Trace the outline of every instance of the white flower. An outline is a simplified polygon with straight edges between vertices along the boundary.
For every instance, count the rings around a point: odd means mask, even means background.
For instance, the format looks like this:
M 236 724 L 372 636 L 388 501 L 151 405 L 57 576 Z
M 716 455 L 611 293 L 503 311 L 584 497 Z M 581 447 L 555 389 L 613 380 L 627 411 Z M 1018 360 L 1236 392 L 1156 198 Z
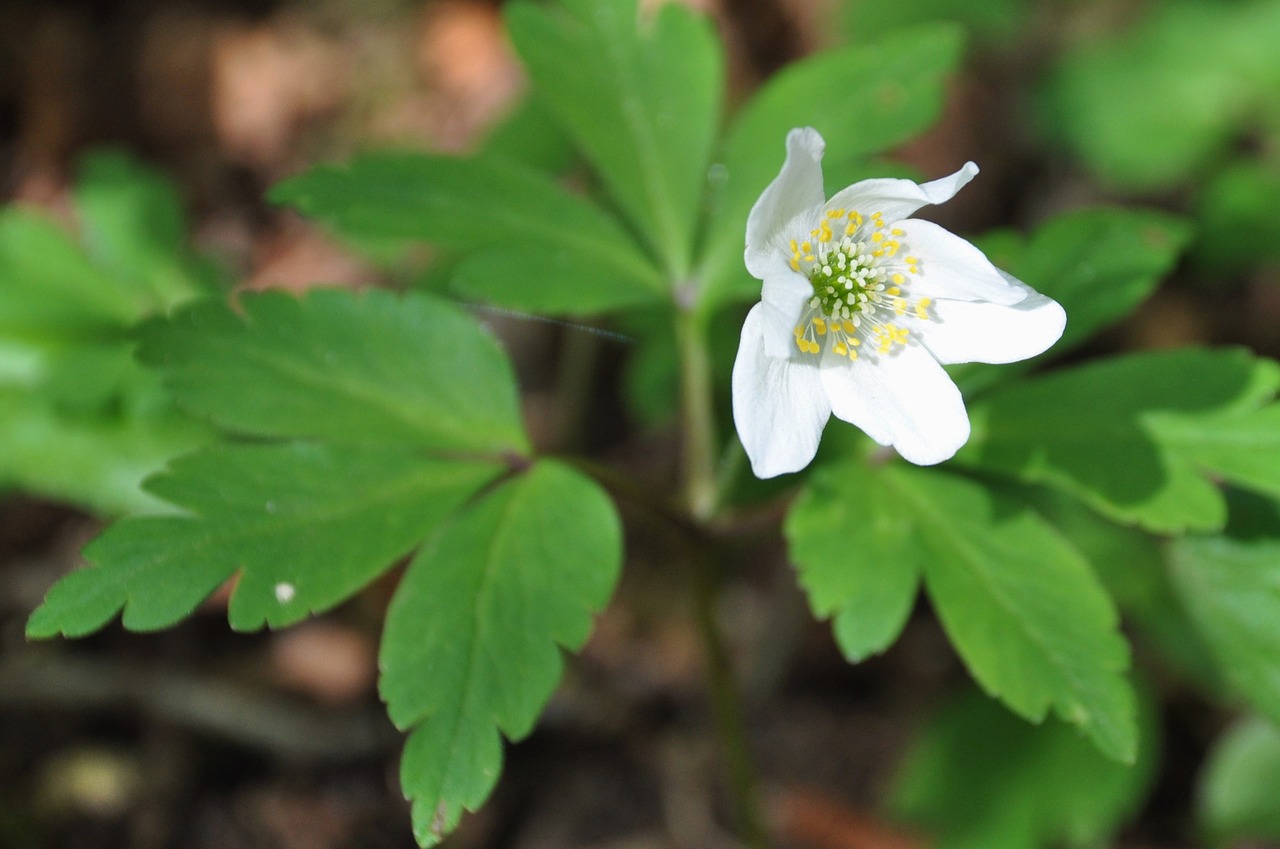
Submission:
M 763 479 L 804 468 L 814 458 L 823 428 L 831 414 L 862 429 L 879 444 L 892 446 L 908 461 L 925 466 L 949 459 L 968 439 L 970 427 L 962 396 L 941 365 L 966 362 L 1009 363 L 1042 353 L 1060 337 L 1066 321 L 1061 306 L 994 267 L 973 245 L 930 222 L 908 218 L 921 206 L 947 202 L 979 171 L 972 162 L 948 177 L 920 185 L 904 179 L 870 179 L 847 187 L 825 202 L 820 161 L 825 144 L 817 131 L 807 127 L 789 132 L 784 166 L 753 207 L 747 223 L 745 261 L 749 273 L 763 281 L 761 300 L 746 317 L 732 376 L 733 417 L 755 474 Z

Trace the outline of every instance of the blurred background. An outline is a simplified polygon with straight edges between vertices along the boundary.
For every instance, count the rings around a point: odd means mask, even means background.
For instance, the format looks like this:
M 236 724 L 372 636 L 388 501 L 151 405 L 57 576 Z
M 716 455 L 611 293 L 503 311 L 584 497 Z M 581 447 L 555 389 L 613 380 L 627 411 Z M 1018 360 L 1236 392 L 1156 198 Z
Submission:
M 456 0 L 6 0 L 0 7 L 0 275 L 33 293 L 82 243 L 85 222 L 127 211 L 162 215 L 163 249 L 145 255 L 190 289 L 432 284 L 429 257 L 346 244 L 263 198 L 271 184 L 312 164 L 383 146 L 465 153 L 519 104 L 525 81 L 504 39 L 499 3 Z M 336 611 L 282 633 L 235 635 L 227 629 L 222 597 L 170 632 L 131 636 L 115 625 L 86 640 L 29 645 L 22 623 L 106 518 L 141 506 L 120 493 L 150 463 L 185 444 L 187 426 L 139 434 L 116 426 L 149 397 L 117 372 L 75 362 L 38 416 L 16 346 L 0 337 L 0 636 L 0 848 L 412 847 L 396 773 L 399 742 L 374 692 L 378 630 L 395 574 Z M 1054 214 L 1092 204 L 1140 205 L 1184 216 L 1194 227 L 1187 251 L 1157 295 L 1084 354 L 1204 343 L 1244 345 L 1280 357 L 1280 1 L 1215 0 L 689 0 L 713 20 L 727 47 L 731 108 L 786 63 L 831 45 L 864 42 L 931 20 L 956 21 L 967 33 L 967 50 L 937 126 L 894 154 L 894 170 L 934 178 L 973 158 L 984 174 L 937 217 L 965 236 L 1003 227 L 1026 232 Z M 625 582 L 532 738 L 513 750 L 497 794 L 448 843 L 450 847 L 731 847 L 703 686 L 697 625 L 671 592 L 687 580 L 655 531 L 632 516 Z M 907 849 L 925 842 L 882 812 L 895 769 L 920 723 L 967 680 L 926 608 L 888 654 L 850 668 L 799 597 L 771 516 L 761 516 L 760 533 L 746 538 L 721 611 L 744 683 L 769 814 L 780 845 L 818 849 Z M 585 438 L 592 451 L 640 470 L 674 456 L 675 425 L 615 377 L 627 368 L 628 341 L 594 338 L 577 328 L 489 315 L 517 362 L 535 441 L 556 445 L 563 360 L 583 345 L 605 347 L 598 402 L 620 412 L 618 428 Z M 1196 776 L 1229 714 L 1176 682 L 1163 691 L 1161 766 L 1114 844 L 1127 847 L 1197 846 Z

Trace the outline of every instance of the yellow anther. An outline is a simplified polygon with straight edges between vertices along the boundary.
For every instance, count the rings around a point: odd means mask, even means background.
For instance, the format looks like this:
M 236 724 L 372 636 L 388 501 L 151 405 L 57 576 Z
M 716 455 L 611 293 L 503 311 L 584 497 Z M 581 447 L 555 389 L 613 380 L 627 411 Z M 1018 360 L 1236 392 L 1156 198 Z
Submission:
M 905 235 L 905 231 L 900 228 L 894 228 L 890 231 L 892 235 L 898 237 Z
M 844 343 L 836 343 L 833 349 L 836 353 L 842 356 L 846 356 L 849 354 L 849 350 Z
M 794 239 L 790 239 L 790 248 L 793 253 L 794 254 L 799 252 L 797 241 Z
M 807 253 L 803 258 L 807 262 L 815 262 L 815 256 L 811 253 Z
M 878 231 L 873 233 L 871 237 L 873 241 L 878 243 L 883 241 L 884 239 L 883 233 Z
M 841 329 L 847 334 L 855 333 L 856 327 L 850 319 L 843 319 L 841 322 Z
M 855 233 L 858 228 L 858 224 L 851 221 L 846 225 L 845 230 L 845 235 L 851 235 Z
M 901 289 L 895 286 L 889 288 L 885 290 L 888 295 L 895 296 L 900 295 Z
M 794 271 L 799 272 L 800 270 L 799 263 L 799 259 L 797 256 L 793 256 L 790 260 L 790 266 Z
M 800 245 L 800 249 L 803 253 L 807 254 L 812 252 L 812 246 L 809 241 L 805 241 Z
M 845 215 L 845 209 L 834 209 L 827 212 L 827 217 L 830 219 L 836 219 L 841 217 Z
M 894 308 L 895 314 L 900 316 L 905 314 L 907 310 L 907 301 L 903 298 L 899 297 L 894 299 Z
M 905 277 L 900 273 L 894 273 L 891 278 L 892 282 L 897 286 L 903 285 L 905 281 Z
M 849 343 L 854 346 L 860 346 L 862 343 L 861 339 L 854 337 L 849 338 Z
M 908 256 L 903 259 L 909 265 L 919 264 L 919 258 L 912 256 Z
M 928 319 L 927 309 L 931 302 L 931 298 L 925 297 L 916 302 L 915 313 L 920 319 Z
M 827 328 L 826 322 L 821 318 L 814 318 L 812 323 L 818 335 L 825 335 Z
M 878 248 L 872 251 L 872 257 L 883 257 L 886 251 L 882 248 Z

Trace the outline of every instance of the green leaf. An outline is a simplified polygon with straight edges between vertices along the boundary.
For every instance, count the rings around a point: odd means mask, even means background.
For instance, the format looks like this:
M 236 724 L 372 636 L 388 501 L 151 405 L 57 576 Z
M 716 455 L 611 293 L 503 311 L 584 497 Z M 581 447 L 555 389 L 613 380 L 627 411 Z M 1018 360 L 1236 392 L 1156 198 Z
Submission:
M 723 81 L 723 56 L 718 40 L 709 25 L 680 4 L 664 4 L 642 21 L 635 0 L 568 0 L 544 5 L 522 0 L 506 6 L 508 32 L 541 97 L 595 168 L 613 198 L 664 261 L 666 272 L 681 278 L 690 268 L 695 230 L 703 205 L 708 163 L 719 122 Z
M 1188 537 L 1173 544 L 1173 579 L 1180 598 L 1214 654 L 1226 680 L 1260 712 L 1280 723 L 1280 539 L 1235 540 L 1227 537 Z
M 1127 624 L 1134 626 L 1141 637 L 1175 668 L 1210 691 L 1221 688 L 1221 676 L 1217 665 L 1173 587 L 1163 541 L 1138 529 L 1113 523 L 1070 496 L 1043 488 L 1019 487 L 1019 496 L 1037 509 L 1083 554 L 1121 611 Z
M 81 161 L 75 193 L 75 203 L 79 213 L 81 242 L 92 262 L 140 296 L 151 299 L 156 308 L 163 308 L 198 292 L 201 284 L 196 264 L 186 253 L 186 224 L 181 202 L 171 182 L 121 151 L 93 151 Z
M 1191 235 L 1187 223 L 1173 216 L 1146 210 L 1101 208 L 1071 212 L 1050 220 L 1024 241 L 1004 232 L 979 241 L 992 263 L 1062 304 L 1068 317 L 1064 333 L 1046 356 L 1058 355 L 1078 346 L 1099 330 L 1127 316 L 1145 300 L 1174 265 Z M 973 364 L 955 367 L 951 372 L 968 392 L 1009 378 L 1030 368 L 1035 359 L 1019 364 L 994 366 Z
M 1106 846 L 1111 836 L 1138 808 L 1152 779 L 1153 759 L 1148 755 L 1129 767 L 1104 758 L 1070 727 L 1052 720 L 1036 728 L 1019 722 L 976 694 L 968 694 L 934 717 L 910 752 L 894 788 L 892 805 L 901 815 L 930 831 L 937 849 L 1036 849 L 1047 845 Z M 1154 737 L 1151 718 L 1144 713 L 1144 743 Z
M 1196 258 L 1216 276 L 1223 274 L 1238 274 L 1259 261 L 1280 261 L 1280 217 L 1273 213 L 1280 204 L 1280 160 L 1272 160 L 1236 162 L 1203 185 L 1196 206 L 1201 229 L 1195 251 Z M 1276 97 L 1275 109 L 1280 113 L 1280 97 Z
M 617 578 L 621 556 L 621 530 L 610 501 L 594 484 L 568 468 L 548 460 L 471 505 L 436 535 L 411 564 L 390 606 L 382 643 L 380 690 L 396 726 L 411 731 L 400 771 L 403 788 L 413 802 L 414 831 L 422 845 L 433 845 L 455 826 L 464 809 L 475 809 L 489 793 L 500 770 L 502 753 L 499 731 L 512 741 L 528 734 L 559 679 L 563 662 L 556 645 L 576 649 L 589 635 L 592 614 L 606 604 Z
M 240 577 L 230 603 L 229 620 L 238 631 L 289 624 L 346 599 L 429 534 L 449 512 L 503 469 L 493 462 L 428 459 L 402 448 L 286 444 L 225 446 L 207 449 L 176 461 L 168 472 L 147 482 L 149 490 L 187 513 L 125 519 L 113 525 L 84 552 L 97 567 L 73 572 L 57 584 L 27 624 L 29 637 L 80 636 L 95 631 L 123 609 L 123 625 L 132 630 L 154 630 L 170 626 L 186 616 L 219 585 L 237 573 Z
M 970 408 L 974 436 L 956 457 L 959 463 L 986 468 L 1072 493 L 1111 518 L 1157 531 L 1221 528 L 1226 518 L 1225 501 L 1207 473 L 1215 473 L 1246 486 L 1280 486 L 1280 465 L 1258 457 L 1277 442 L 1270 407 L 1263 408 L 1280 385 L 1280 368 L 1270 361 L 1258 359 L 1244 351 L 1185 349 L 1129 355 L 1065 370 L 997 391 Z
M 1129 659 L 1127 646 L 1117 629 L 1117 615 L 1110 599 L 1078 552 L 1036 513 L 1013 499 L 966 479 L 930 470 L 888 467 L 877 473 L 875 488 L 862 498 L 888 502 L 912 524 L 916 548 L 904 550 L 897 559 L 915 556 L 931 600 L 946 631 L 969 670 L 984 690 L 1030 721 L 1040 722 L 1051 708 L 1062 719 L 1076 725 L 1111 759 L 1132 762 L 1136 746 L 1133 695 L 1124 675 Z
M 270 197 L 322 220 L 351 238 L 412 238 L 467 253 L 458 283 L 464 293 L 518 308 L 586 314 L 662 298 L 665 291 L 663 278 L 616 221 L 584 198 L 574 196 L 545 175 L 513 161 L 387 153 L 362 156 L 342 167 L 322 166 L 275 186 Z
M 209 440 L 208 430 L 173 410 L 164 397 L 150 397 L 155 388 L 138 387 L 113 396 L 100 407 L 85 409 L 70 407 L 45 391 L 0 391 L 0 484 L 79 506 L 106 516 L 154 511 L 160 503 L 141 489 L 143 480 L 165 465 L 166 461 Z
M 527 451 L 510 364 L 493 339 L 466 314 L 442 301 L 422 295 L 401 298 L 379 291 L 360 296 L 343 290 L 315 290 L 301 299 L 277 291 L 242 297 L 239 311 L 214 301 L 199 303 L 145 329 L 140 355 L 145 363 L 161 368 L 179 404 L 227 429 L 264 436 L 329 439 L 349 443 L 407 444 L 433 450 L 492 454 Z
M 1274 58 L 1274 46 L 1280 38 L 1280 8 L 1270 2 L 1213 3 L 1171 0 L 1156 7 L 1129 31 L 1110 38 L 1081 40 L 1081 48 L 1067 54 L 1053 73 L 1043 96 L 1050 130 L 1069 145 L 1104 178 L 1121 187 L 1140 190 L 1168 186 L 1191 177 L 1223 154 L 1251 124 L 1261 104 L 1274 101 L 1280 78 Z
M 563 174 L 575 160 L 572 146 L 544 101 L 532 92 L 527 94 L 486 137 L 480 150 L 480 156 L 485 159 L 509 159 L 548 174 Z
M 786 133 L 795 127 L 812 126 L 822 133 L 826 142 L 825 168 L 838 171 L 852 161 L 884 151 L 928 127 L 940 114 L 944 93 L 944 81 L 960 60 L 961 40 L 959 28 L 940 24 L 897 33 L 879 42 L 827 51 L 787 66 L 768 81 L 742 111 L 726 138 L 718 175 L 720 184 L 702 267 L 708 297 L 714 301 L 755 298 L 760 286 L 742 268 L 742 252 L 747 218 L 752 205 L 783 165 Z M 828 186 L 828 195 L 842 187 Z
M 0 336 L 7 339 L 64 343 L 70 338 L 119 337 L 121 329 L 135 321 L 146 308 L 145 300 L 132 293 L 94 267 L 68 234 L 54 222 L 16 209 L 0 210 Z
M 834 634 L 846 658 L 855 663 L 888 648 L 901 632 L 913 607 L 920 581 L 918 567 L 923 557 L 912 516 L 887 499 L 875 497 L 879 482 L 862 462 L 848 462 L 826 467 L 815 473 L 787 516 L 785 530 L 791 559 L 799 568 L 799 578 L 817 618 L 834 617 Z
M 843 14 L 842 28 L 850 41 L 863 41 L 869 34 L 876 35 L 933 21 L 953 21 L 964 25 L 967 31 L 992 41 L 1004 42 L 1013 38 L 1024 25 L 1032 4 L 1026 0 L 993 0 L 989 2 L 975 3 L 968 0 L 919 0 L 911 4 L 889 4 L 872 0 L 850 0 L 839 7 Z
M 1210 754 L 1200 782 L 1198 805 L 1198 817 L 1203 827 L 1217 840 L 1253 838 L 1263 841 L 1280 841 L 1280 795 L 1275 791 L 1280 785 L 1280 731 L 1273 723 L 1251 717 L 1236 724 L 1219 739 Z

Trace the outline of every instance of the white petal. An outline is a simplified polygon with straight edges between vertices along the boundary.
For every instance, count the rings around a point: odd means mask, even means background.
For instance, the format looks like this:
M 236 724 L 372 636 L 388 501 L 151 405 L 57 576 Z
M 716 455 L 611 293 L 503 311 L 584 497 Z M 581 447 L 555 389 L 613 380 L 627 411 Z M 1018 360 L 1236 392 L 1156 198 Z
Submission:
M 923 206 L 940 204 L 949 200 L 978 173 L 978 167 L 972 162 L 968 162 L 958 171 L 948 176 L 923 184 L 904 179 L 879 178 L 860 181 L 840 191 L 827 202 L 825 209 L 855 209 L 865 217 L 879 211 L 886 222 L 891 223 L 906 218 Z
M 909 345 L 877 359 L 863 358 L 852 363 L 834 354 L 824 357 L 821 375 L 834 415 L 857 426 L 882 445 L 892 445 L 904 459 L 919 465 L 932 465 L 948 459 L 969 439 L 970 425 L 960 392 L 942 368 L 923 347 Z
M 786 138 L 787 156 L 779 175 L 767 186 L 751 210 L 747 223 L 745 261 L 749 272 L 758 279 L 764 278 L 770 254 L 785 248 L 791 237 L 782 235 L 785 225 L 802 212 L 820 207 L 824 198 L 821 164 L 825 144 L 820 134 L 811 127 L 791 130 Z
M 764 311 L 768 325 L 765 330 L 766 350 L 769 355 L 776 358 L 786 358 L 795 353 L 793 330 L 806 309 L 813 294 L 813 287 L 805 276 L 792 270 L 786 258 L 780 253 L 775 253 L 768 263 L 763 282 L 761 300 L 768 309 Z
M 1010 305 L 1026 299 L 1029 288 L 995 268 L 982 252 L 967 241 L 930 222 L 910 218 L 897 224 L 905 232 L 901 257 L 914 256 L 920 260 L 920 274 L 908 276 L 908 293 L 915 299 L 923 296 Z
M 995 363 L 1010 363 L 1030 358 L 1045 351 L 1061 337 L 1066 321 L 1065 311 L 1057 302 L 1039 293 L 1033 292 L 1022 301 L 1008 306 L 995 304 L 939 299 L 929 307 L 930 320 L 916 322 L 912 327 L 919 335 L 922 343 L 939 362 L 944 364 L 972 362 Z
M 813 459 L 830 412 L 818 367 L 813 364 L 769 357 L 765 350 L 764 339 L 763 304 L 757 304 L 748 315 L 742 330 L 739 349 L 732 373 L 733 414 L 738 433 L 757 478 L 768 478 L 802 469 Z

